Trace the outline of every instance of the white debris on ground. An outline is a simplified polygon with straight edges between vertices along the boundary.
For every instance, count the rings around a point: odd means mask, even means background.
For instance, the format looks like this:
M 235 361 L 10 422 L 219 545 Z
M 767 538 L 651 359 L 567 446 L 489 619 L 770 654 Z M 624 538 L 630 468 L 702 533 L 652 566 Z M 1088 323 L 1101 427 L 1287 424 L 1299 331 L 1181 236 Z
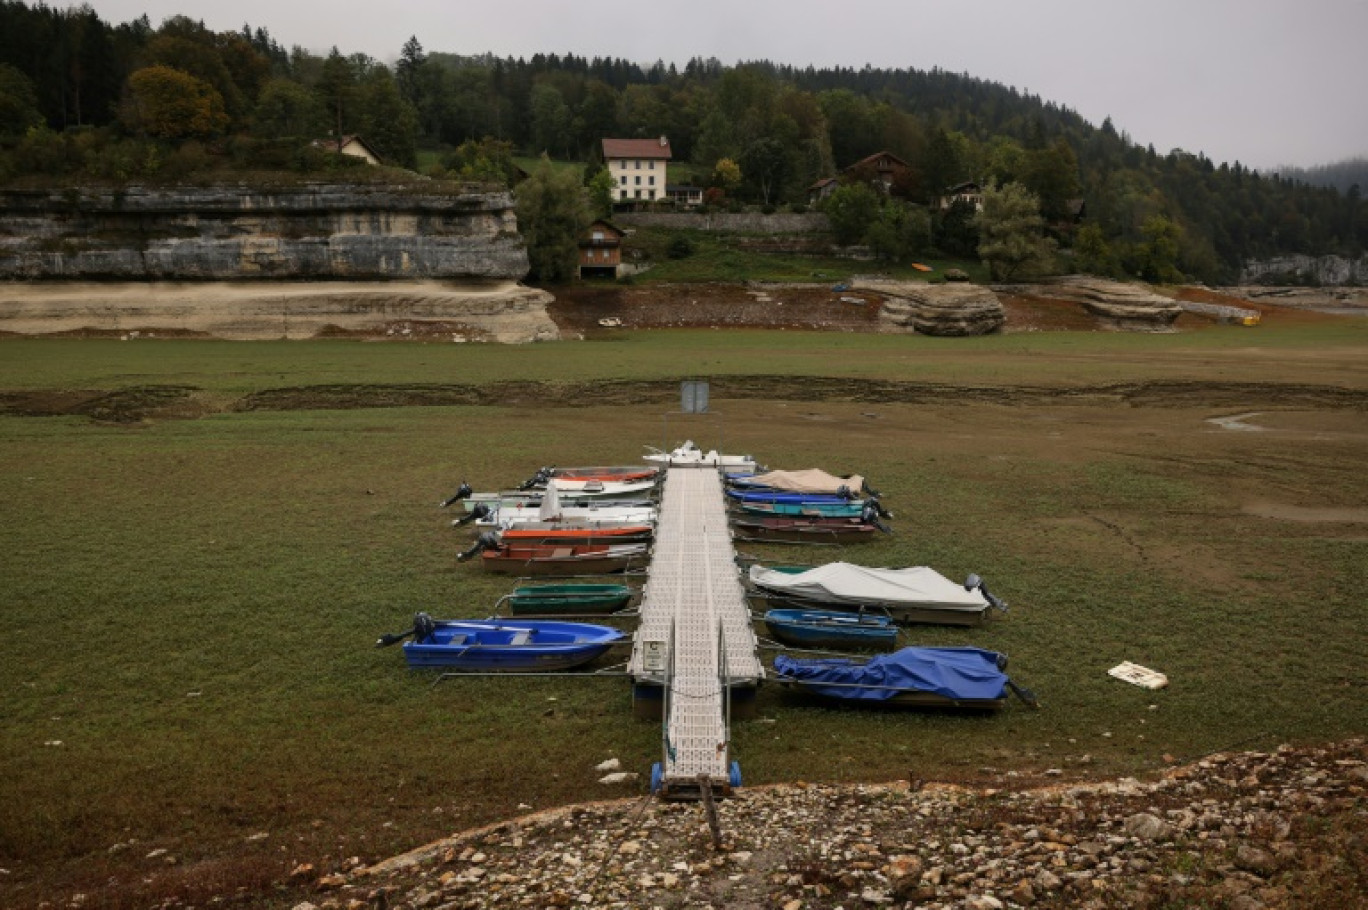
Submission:
M 940 785 L 793 785 L 745 789 L 716 804 L 724 845 L 715 849 L 703 807 L 697 803 L 664 803 L 651 797 L 560 809 L 468 832 L 373 866 L 320 875 L 310 902 L 321 910 L 364 910 L 371 907 L 473 910 L 480 908 L 694 908 L 824 910 L 884 907 L 935 910 L 997 910 L 1001 908 L 1150 908 L 1212 905 L 1237 910 L 1270 910 L 1304 906 L 1327 870 L 1361 869 L 1368 841 L 1368 744 L 1360 738 L 1331 746 L 1215 755 L 1147 781 L 1067 782 L 1025 789 L 1010 771 L 1000 787 L 969 788 Z

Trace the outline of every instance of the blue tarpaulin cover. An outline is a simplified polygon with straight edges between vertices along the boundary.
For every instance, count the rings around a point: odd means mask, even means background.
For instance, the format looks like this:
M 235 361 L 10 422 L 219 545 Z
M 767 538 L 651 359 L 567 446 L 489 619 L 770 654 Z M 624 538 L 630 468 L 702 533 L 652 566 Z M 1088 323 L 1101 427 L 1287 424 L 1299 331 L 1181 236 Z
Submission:
M 811 691 L 830 697 L 881 701 L 912 693 L 930 693 L 954 700 L 993 700 L 1005 697 L 1008 677 L 1000 667 L 1006 659 L 997 652 L 969 647 L 909 647 L 890 654 L 877 656 L 864 663 L 841 658 L 823 659 L 797 659 L 782 655 L 775 657 L 775 670 L 780 677 L 802 683 Z

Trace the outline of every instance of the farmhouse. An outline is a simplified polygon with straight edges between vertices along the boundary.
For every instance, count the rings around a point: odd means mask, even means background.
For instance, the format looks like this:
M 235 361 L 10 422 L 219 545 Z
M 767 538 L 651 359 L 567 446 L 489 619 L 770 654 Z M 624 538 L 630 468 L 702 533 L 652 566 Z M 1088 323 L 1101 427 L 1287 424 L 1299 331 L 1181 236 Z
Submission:
M 973 206 L 974 211 L 981 211 L 983 206 L 983 192 L 981 184 L 972 181 L 959 184 L 949 188 L 939 201 L 939 209 L 947 210 L 957 203 Z
M 578 271 L 581 278 L 593 276 L 616 277 L 621 263 L 621 242 L 625 233 L 608 221 L 600 219 L 592 223 L 579 240 L 579 258 Z
M 657 139 L 614 139 L 606 138 L 602 140 L 602 156 L 616 187 L 614 198 L 615 203 L 650 202 L 666 198 L 666 168 L 672 154 L 668 138 L 662 135 Z
M 905 186 L 912 176 L 912 170 L 906 162 L 887 151 L 880 151 L 856 162 L 844 169 L 843 173 L 849 180 L 867 183 L 888 193 L 898 186 Z
M 371 165 L 380 165 L 381 161 L 379 154 L 364 141 L 360 136 L 352 135 L 346 135 L 338 139 L 315 140 L 313 146 L 353 157 L 361 158 Z

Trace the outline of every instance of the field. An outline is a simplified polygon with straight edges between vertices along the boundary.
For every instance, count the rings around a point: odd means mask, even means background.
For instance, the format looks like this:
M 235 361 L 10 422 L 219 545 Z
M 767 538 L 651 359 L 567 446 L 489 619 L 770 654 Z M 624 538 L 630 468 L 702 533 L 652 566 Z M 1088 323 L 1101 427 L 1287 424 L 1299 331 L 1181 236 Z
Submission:
M 1012 610 L 983 630 L 912 629 L 910 642 L 978 645 L 1008 652 L 1014 677 L 1042 698 L 1039 712 L 1014 704 L 997 716 L 835 711 L 762 686 L 757 719 L 736 724 L 732 747 L 748 785 L 803 780 L 973 779 L 1009 768 L 1029 779 L 1057 767 L 1067 776 L 1138 775 L 1218 749 L 1332 740 L 1368 732 L 1364 588 L 1368 573 L 1368 319 L 1268 317 L 1260 328 L 1215 327 L 1162 336 L 1040 331 L 967 340 L 783 331 L 658 330 L 536 346 L 37 339 L 0 340 L 0 625 L 5 653 L 0 665 L 0 906 L 25 907 L 85 894 L 85 908 L 206 903 L 215 896 L 259 906 L 292 906 L 291 868 L 374 861 L 456 830 L 554 805 L 644 793 L 645 784 L 604 788 L 593 765 L 611 756 L 644 776 L 661 751 L 658 725 L 632 719 L 627 685 L 619 679 L 444 681 L 406 671 L 398 651 L 371 648 L 378 634 L 404 630 L 416 609 L 444 616 L 482 616 L 510 584 L 453 559 L 467 538 L 436 505 L 464 478 L 480 489 L 511 485 L 545 464 L 625 463 L 684 438 L 753 454 L 772 466 L 861 472 L 886 493 L 896 534 L 858 550 L 741 547 L 768 560 L 931 565 L 953 579 L 978 571 Z M 1156 694 L 1109 679 L 1105 670 L 1125 659 L 1163 670 L 1173 683 Z M 697 418 L 675 414 L 679 378 L 710 379 L 715 414 Z

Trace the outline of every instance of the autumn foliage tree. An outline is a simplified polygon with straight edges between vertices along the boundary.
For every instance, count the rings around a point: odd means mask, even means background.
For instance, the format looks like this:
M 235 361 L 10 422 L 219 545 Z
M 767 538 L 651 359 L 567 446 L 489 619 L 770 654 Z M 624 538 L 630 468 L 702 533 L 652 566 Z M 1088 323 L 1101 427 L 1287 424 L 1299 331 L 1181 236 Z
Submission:
M 134 133 L 164 139 L 205 138 L 220 134 L 229 123 L 222 96 L 206 82 L 179 70 L 159 64 L 135 71 L 129 76 L 120 113 L 121 121 Z

